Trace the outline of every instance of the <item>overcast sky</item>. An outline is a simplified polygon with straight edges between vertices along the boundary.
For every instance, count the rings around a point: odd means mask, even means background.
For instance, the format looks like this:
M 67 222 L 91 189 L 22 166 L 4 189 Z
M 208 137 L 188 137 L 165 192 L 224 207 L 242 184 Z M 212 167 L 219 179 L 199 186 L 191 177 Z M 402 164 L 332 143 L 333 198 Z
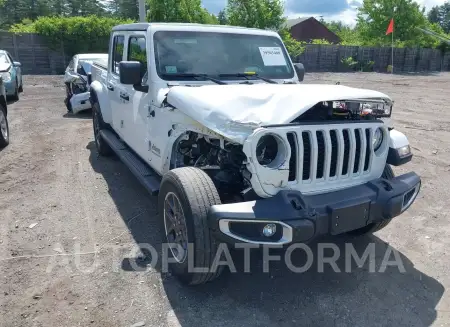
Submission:
M 285 0 L 285 14 L 290 18 L 294 18 L 306 16 L 324 16 L 325 19 L 341 20 L 348 24 L 355 24 L 356 10 L 357 7 L 363 0 Z M 209 11 L 216 14 L 226 6 L 227 0 L 202 0 L 204 7 Z M 444 4 L 445 0 L 415 0 L 429 10 L 432 6 Z

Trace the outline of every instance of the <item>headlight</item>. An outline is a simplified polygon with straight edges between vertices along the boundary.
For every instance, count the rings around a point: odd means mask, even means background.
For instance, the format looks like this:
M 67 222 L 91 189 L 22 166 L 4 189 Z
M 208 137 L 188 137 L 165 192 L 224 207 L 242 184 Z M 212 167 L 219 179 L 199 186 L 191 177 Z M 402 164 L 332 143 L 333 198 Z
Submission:
M 383 132 L 381 128 L 379 126 L 374 133 L 373 142 L 373 147 L 374 151 L 377 151 L 380 147 L 382 145 L 383 139 Z
M 362 111 L 369 110 L 370 110 L 370 113 L 378 117 L 389 117 L 391 116 L 392 108 L 392 103 L 383 103 L 379 102 L 381 103 L 362 103 L 361 106 Z
M 1 73 L 2 78 L 4 82 L 8 82 L 11 81 L 11 74 L 8 72 L 5 72 Z
M 257 144 L 256 150 L 256 154 L 257 160 L 260 165 L 269 167 L 270 168 L 277 168 L 283 164 L 287 156 L 287 149 L 284 140 L 280 137 L 274 134 L 266 134 L 260 138 Z

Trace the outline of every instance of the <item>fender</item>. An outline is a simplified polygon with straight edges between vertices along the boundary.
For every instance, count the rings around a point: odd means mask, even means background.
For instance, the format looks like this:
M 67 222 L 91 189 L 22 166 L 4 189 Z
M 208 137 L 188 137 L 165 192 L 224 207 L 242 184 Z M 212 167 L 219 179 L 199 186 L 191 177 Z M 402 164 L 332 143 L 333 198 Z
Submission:
M 112 113 L 107 93 L 104 89 L 104 86 L 99 81 L 95 80 L 90 85 L 90 100 L 92 104 L 97 101 L 99 104 L 101 111 L 102 116 L 105 123 L 112 124 Z
M 407 138 L 404 134 L 399 131 L 392 129 L 389 133 L 389 150 L 387 159 L 387 163 L 394 166 L 400 166 L 412 160 L 412 154 L 410 148 L 409 142 Z

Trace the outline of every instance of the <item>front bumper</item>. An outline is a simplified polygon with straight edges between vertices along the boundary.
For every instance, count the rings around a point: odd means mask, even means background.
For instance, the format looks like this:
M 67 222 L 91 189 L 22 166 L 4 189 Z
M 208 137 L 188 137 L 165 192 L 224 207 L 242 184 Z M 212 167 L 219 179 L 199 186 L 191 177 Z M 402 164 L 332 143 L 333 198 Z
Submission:
M 406 210 L 414 201 L 420 189 L 421 181 L 417 174 L 412 172 L 394 178 L 390 180 L 380 178 L 358 186 L 324 194 L 306 196 L 298 191 L 287 190 L 281 191 L 271 198 L 245 202 L 212 206 L 209 213 L 209 226 L 217 238 L 228 243 L 244 242 L 259 244 L 282 244 L 307 242 L 319 236 L 328 234 L 335 235 L 355 230 L 380 221 L 396 217 Z M 269 237 L 263 235 L 261 231 L 268 223 L 275 224 L 277 232 Z
M 91 109 L 91 104 L 89 99 L 90 95 L 90 92 L 82 92 L 84 93 L 75 94 L 71 96 L 70 100 L 72 111 L 75 114 L 79 112 L 84 110 Z

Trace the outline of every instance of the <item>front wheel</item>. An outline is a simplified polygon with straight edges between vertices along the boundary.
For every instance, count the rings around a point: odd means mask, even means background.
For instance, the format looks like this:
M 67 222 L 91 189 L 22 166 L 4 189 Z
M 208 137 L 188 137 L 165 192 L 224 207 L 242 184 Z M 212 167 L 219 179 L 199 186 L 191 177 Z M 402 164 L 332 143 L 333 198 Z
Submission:
M 93 117 L 93 123 L 94 137 L 96 146 L 98 153 L 102 156 L 109 156 L 113 154 L 113 151 L 103 138 L 100 131 L 108 128 L 108 126 L 103 120 L 98 102 L 95 102 L 92 107 Z
M 216 278 L 221 274 L 223 266 L 215 266 L 214 262 L 217 252 L 218 245 L 212 234 L 208 225 L 207 216 L 210 206 L 221 203 L 218 193 L 210 177 L 200 169 L 192 167 L 175 168 L 164 175 L 159 193 L 158 207 L 163 223 L 163 229 L 166 234 L 168 255 L 171 260 L 169 267 L 172 273 L 182 282 L 189 285 L 203 284 Z
M 0 148 L 2 148 L 6 147 L 9 143 L 9 127 L 5 108 L 0 104 Z
M 354 236 L 360 236 L 373 233 L 378 231 L 384 228 L 390 223 L 392 219 L 386 219 L 379 222 L 373 223 L 359 229 L 354 230 L 347 233 L 348 234 Z M 386 164 L 383 173 L 381 177 L 386 179 L 389 180 L 394 179 L 395 175 L 390 165 Z

